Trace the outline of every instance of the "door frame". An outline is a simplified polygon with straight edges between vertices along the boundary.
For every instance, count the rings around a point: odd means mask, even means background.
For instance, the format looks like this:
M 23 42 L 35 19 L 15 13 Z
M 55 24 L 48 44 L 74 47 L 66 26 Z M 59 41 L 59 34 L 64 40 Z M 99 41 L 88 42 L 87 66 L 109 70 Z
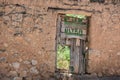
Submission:
M 57 37 L 58 37 L 58 31 L 60 33 L 60 25 L 58 25 L 60 22 L 59 20 L 60 20 L 60 15 L 63 15 L 63 14 L 69 14 L 65 12 L 64 13 L 61 13 L 61 12 L 57 13 L 57 19 L 56 19 L 57 21 L 56 21 L 56 44 L 55 47 L 56 47 L 55 51 L 56 50 L 56 56 L 55 56 L 55 73 L 57 71 L 57 44 L 58 42 L 57 42 L 58 38 Z M 90 18 L 92 14 L 87 12 L 83 12 L 79 14 L 77 13 L 78 15 L 83 15 L 83 13 L 85 13 L 85 16 L 89 17 L 89 21 L 88 24 L 89 26 L 87 30 L 87 36 L 89 34 L 89 27 L 90 27 Z M 86 69 L 87 67 L 85 67 L 85 74 L 87 72 L 87 69 Z M 88 61 L 86 61 L 85 66 L 86 66 Z M 89 37 L 87 37 L 87 40 Z M 71 13 L 72 15 L 73 13 Z M 88 46 L 89 47 L 89 45 Z M 85 59 L 85 60 L 87 60 Z M 70 55 L 71 55 L 71 54 Z M 70 56 L 71 57 L 71 56 Z M 86 57 L 85 58 L 86 58 Z

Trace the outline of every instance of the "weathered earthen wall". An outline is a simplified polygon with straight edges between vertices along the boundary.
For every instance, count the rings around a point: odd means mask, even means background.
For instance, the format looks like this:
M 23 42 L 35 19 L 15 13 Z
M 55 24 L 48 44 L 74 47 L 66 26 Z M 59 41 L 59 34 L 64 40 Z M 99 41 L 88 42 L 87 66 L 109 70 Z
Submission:
M 96 73 L 99 75 L 120 75 L 120 68 L 119 70 L 120 64 L 119 60 L 120 56 L 120 5 L 118 4 L 114 5 L 112 4 L 108 4 L 90 3 L 86 0 L 82 2 L 78 3 L 74 1 L 62 0 L 64 1 L 54 0 L 25 0 L 27 1 L 22 0 L 18 1 L 19 0 L 0 0 L 0 69 L 0 79 L 3 79 L 4 77 L 19 78 L 24 78 L 22 77 L 31 78 L 48 77 L 54 73 L 55 67 L 55 46 L 56 40 L 55 42 L 56 32 L 56 25 L 57 17 L 58 13 L 65 13 L 84 14 L 88 16 L 91 16 L 90 23 L 90 34 L 89 32 L 90 37 L 89 42 L 90 42 L 89 46 L 90 48 L 89 53 L 88 72 L 91 73 Z
M 19 77 L 20 79 L 24 77 L 28 78 L 30 80 L 29 78 L 49 77 L 49 75 L 47 74 L 53 75 L 55 63 L 55 22 L 54 24 L 55 20 L 53 19 L 52 18 L 52 13 L 50 12 L 48 13 L 45 7 L 37 6 L 28 6 L 21 4 L 15 4 L 14 2 L 12 3 L 1 3 L 0 6 L 0 49 L 0 80 L 5 80 L 2 78 L 7 77 L 15 78 L 15 80 Z

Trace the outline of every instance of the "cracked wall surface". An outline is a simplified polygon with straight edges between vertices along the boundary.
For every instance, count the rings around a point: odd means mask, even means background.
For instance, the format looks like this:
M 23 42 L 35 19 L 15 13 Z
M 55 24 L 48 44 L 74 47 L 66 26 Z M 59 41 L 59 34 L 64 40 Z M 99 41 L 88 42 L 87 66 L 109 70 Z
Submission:
M 35 80 L 41 78 L 46 78 L 46 79 L 53 75 L 55 70 L 55 58 L 56 52 L 55 47 L 56 27 L 57 17 L 58 13 L 62 13 L 83 14 L 88 16 L 92 16 L 90 18 L 90 29 L 89 35 L 90 33 L 89 42 L 89 48 L 88 67 L 87 69 L 89 73 L 96 74 L 100 76 L 105 75 L 120 75 L 120 68 L 119 70 L 120 64 L 119 60 L 120 56 L 120 4 L 112 4 L 109 2 L 103 3 L 105 4 L 97 3 L 90 3 L 89 0 L 83 0 L 79 2 L 72 0 L 71 1 L 67 0 L 19 0 L 21 1 L 15 0 L 0 0 L 0 69 L 0 79 L 2 80 L 6 80 L 3 78 L 19 79 L 21 80 L 25 78 L 28 80 L 32 79 Z

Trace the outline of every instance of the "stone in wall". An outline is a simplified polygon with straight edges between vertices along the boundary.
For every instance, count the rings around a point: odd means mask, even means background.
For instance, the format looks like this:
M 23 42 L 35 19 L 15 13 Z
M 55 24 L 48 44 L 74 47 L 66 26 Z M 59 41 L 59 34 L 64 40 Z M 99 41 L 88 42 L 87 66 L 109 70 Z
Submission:
M 14 77 L 13 80 L 24 80 L 20 77 Z
M 17 77 L 18 75 L 17 71 L 10 71 L 8 74 L 9 77 Z
M 20 68 L 20 63 L 19 62 L 15 62 L 13 63 L 12 64 L 13 68 L 18 69 Z
M 27 71 L 21 71 L 20 73 L 20 77 L 27 77 Z
M 12 21 L 18 22 L 22 22 L 23 16 L 23 14 L 15 14 L 13 15 L 12 16 Z
M 6 61 L 6 57 L 0 57 L 0 62 L 5 62 Z
M 30 69 L 30 73 L 34 74 L 38 74 L 39 72 L 36 67 L 31 67 Z
M 31 60 L 31 62 L 33 66 L 38 64 L 39 63 L 35 60 Z
M 1 4 L 0 5 L 0 16 L 3 16 L 4 14 L 4 7 L 3 6 L 5 5 Z

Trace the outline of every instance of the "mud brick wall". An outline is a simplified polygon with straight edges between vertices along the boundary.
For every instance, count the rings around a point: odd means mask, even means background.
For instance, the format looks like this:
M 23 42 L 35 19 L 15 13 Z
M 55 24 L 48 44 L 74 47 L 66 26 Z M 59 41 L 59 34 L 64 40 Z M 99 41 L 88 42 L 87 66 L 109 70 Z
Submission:
M 93 74 L 97 74 L 101 76 L 104 75 L 120 75 L 120 60 L 119 62 L 120 54 L 120 6 L 118 2 L 118 4 L 104 3 L 105 4 L 97 3 L 90 3 L 89 0 L 76 1 L 72 0 L 71 1 L 67 0 L 13 0 L 0 0 L 0 79 L 3 80 L 11 78 L 17 79 L 21 79 L 21 80 L 25 78 L 29 80 L 29 79 L 33 79 L 34 80 L 41 77 L 44 78 L 44 77 L 48 78 L 52 75 L 54 74 L 55 68 L 55 58 L 56 52 L 55 47 L 56 27 L 57 17 L 58 13 L 65 13 L 84 14 L 90 16 L 90 20 L 89 45 L 90 49 L 89 49 L 88 72 Z
M 38 78 L 43 77 L 41 78 L 48 77 L 50 76 L 48 75 L 53 75 L 55 63 L 55 26 L 54 19 L 52 19 L 52 15 L 50 11 L 49 14 L 44 7 L 31 6 L 27 6 L 22 4 L 6 3 L 0 3 L 0 15 L 1 13 L 0 20 L 0 69 L 0 79 L 4 80 L 4 77 L 13 78 L 16 80 L 16 78 L 21 80 L 21 79 L 25 77 L 25 78 L 30 80 L 29 78 L 33 79 L 36 78 L 35 80 Z

